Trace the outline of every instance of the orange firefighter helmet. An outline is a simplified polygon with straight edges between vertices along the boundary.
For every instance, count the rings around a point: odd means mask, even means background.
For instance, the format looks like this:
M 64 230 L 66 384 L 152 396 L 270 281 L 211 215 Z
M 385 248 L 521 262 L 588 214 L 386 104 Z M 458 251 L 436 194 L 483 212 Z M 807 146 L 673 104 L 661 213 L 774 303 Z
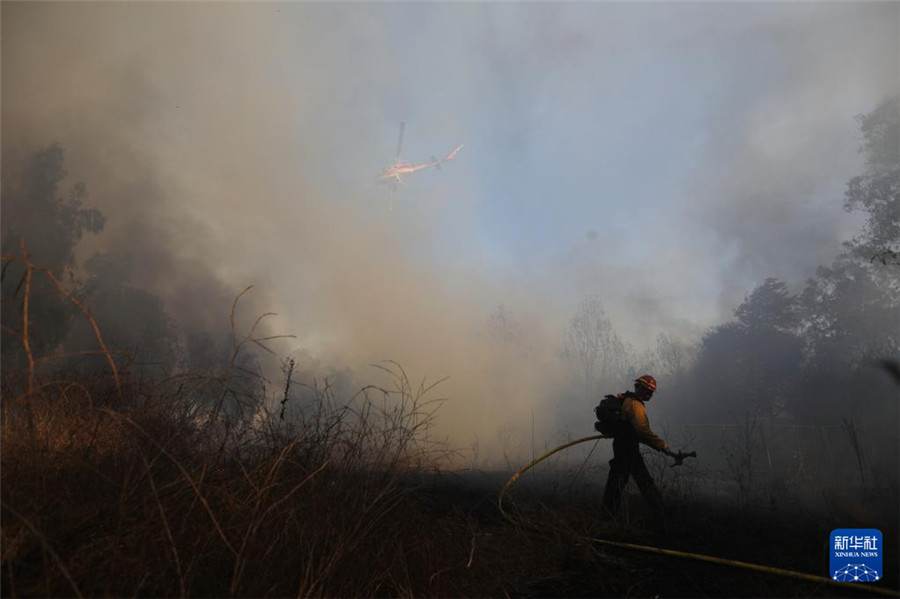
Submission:
M 634 382 L 639 385 L 654 393 L 657 388 L 657 383 L 654 377 L 648 374 L 645 374 L 634 380 Z

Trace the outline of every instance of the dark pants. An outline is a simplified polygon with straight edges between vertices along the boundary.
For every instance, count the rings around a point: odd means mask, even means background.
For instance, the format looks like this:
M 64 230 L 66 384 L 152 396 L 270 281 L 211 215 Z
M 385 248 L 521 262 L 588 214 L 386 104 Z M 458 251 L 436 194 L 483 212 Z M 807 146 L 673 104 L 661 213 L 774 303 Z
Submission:
M 616 437 L 613 442 L 613 448 L 614 458 L 609 462 L 610 469 L 603 499 L 603 504 L 607 512 L 613 516 L 618 516 L 628 480 L 633 476 L 643 496 L 650 505 L 656 525 L 661 526 L 663 521 L 663 510 L 662 497 L 653 480 L 640 453 L 639 444 L 631 435 L 623 437 Z

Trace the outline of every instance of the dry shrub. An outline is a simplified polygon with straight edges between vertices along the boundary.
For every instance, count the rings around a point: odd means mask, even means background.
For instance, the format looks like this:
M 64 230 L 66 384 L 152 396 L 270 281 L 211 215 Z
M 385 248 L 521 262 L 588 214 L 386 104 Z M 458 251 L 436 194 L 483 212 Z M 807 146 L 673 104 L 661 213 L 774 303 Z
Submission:
M 213 595 L 217 596 L 431 594 L 431 583 L 422 574 L 442 569 L 442 562 L 410 568 L 410 562 L 446 559 L 433 540 L 422 541 L 416 514 L 425 510 L 416 496 L 416 473 L 437 464 L 445 450 L 424 437 L 437 405 L 413 393 L 403 370 L 391 364 L 395 389 L 368 387 L 346 402 L 339 402 L 325 385 L 299 421 L 285 423 L 267 409 L 265 397 L 198 406 L 193 398 L 167 394 L 167 385 L 137 387 L 122 377 L 127 393 L 112 406 L 93 397 L 46 392 L 20 398 L 15 406 L 4 405 L 2 472 L 4 593 L 11 595 Z M 103 379 L 80 382 L 86 390 L 103 388 Z
M 261 316 L 243 339 L 235 335 L 231 360 L 216 375 L 184 374 L 155 382 L 133 374 L 106 345 L 88 310 L 59 287 L 93 325 L 103 370 L 63 372 L 45 367 L 50 361 L 33 355 L 28 340 L 28 285 L 22 295 L 23 327 L 4 331 L 18 338 L 24 358 L 16 361 L 22 367 L 4 369 L 2 380 L 2 511 L 2 591 L 4 595 L 97 596 L 307 596 L 446 595 L 445 578 L 431 574 L 454 567 L 453 541 L 445 541 L 462 523 L 435 521 L 417 494 L 417 473 L 436 467 L 448 452 L 427 436 L 440 401 L 427 399 L 434 385 L 413 387 L 402 367 L 390 361 L 377 366 L 388 376 L 388 387 L 367 386 L 351 397 L 339 397 L 327 381 L 306 387 L 306 401 L 287 416 L 269 408 L 279 399 L 268 395 L 262 377 L 241 367 L 238 357 L 251 345 L 265 349 L 265 339 L 253 335 Z M 29 277 L 54 274 L 31 264 L 23 243 L 22 256 L 3 256 L 24 263 Z M 292 382 L 287 372 L 284 401 Z

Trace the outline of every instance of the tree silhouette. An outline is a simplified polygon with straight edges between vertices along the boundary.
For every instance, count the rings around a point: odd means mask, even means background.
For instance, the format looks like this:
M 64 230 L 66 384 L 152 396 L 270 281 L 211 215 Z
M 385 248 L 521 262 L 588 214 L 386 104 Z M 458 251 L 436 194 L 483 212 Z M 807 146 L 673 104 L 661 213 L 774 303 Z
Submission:
M 79 288 L 70 271 L 75 264 L 74 248 L 85 233 L 100 233 L 105 223 L 105 217 L 97 210 L 82 207 L 88 191 L 83 183 L 76 183 L 69 190 L 67 200 L 60 197 L 60 188 L 67 175 L 64 166 L 64 152 L 57 143 L 32 153 L 23 163 L 16 164 L 8 151 L 3 156 L 4 174 L 0 207 L 2 215 L 2 253 L 6 255 L 20 255 L 21 241 L 25 240 L 31 262 L 40 267 L 48 268 L 60 279 L 68 270 L 71 286 Z M 36 277 L 30 290 L 29 328 L 33 350 L 40 352 L 50 351 L 61 343 L 68 332 L 74 317 L 73 305 L 57 294 L 52 283 L 46 277 Z M 4 358 L 9 359 L 18 352 L 19 341 L 9 331 L 21 329 L 22 321 L 21 303 L 26 269 L 20 262 L 7 262 L 3 265 L 2 288 L 3 308 L 2 313 Z
M 17 165 L 9 152 L 3 155 L 4 175 L 2 191 L 2 246 L 4 255 L 22 258 L 21 244 L 24 239 L 30 263 L 37 267 L 49 269 L 57 280 L 64 282 L 66 289 L 87 306 L 110 346 L 146 363 L 164 363 L 166 368 L 175 363 L 177 342 L 173 324 L 164 311 L 160 299 L 131 285 L 131 256 L 111 254 L 96 254 L 84 263 L 84 280 L 74 274 L 76 246 L 86 233 L 101 233 L 107 218 L 97 210 L 83 206 L 88 194 L 84 183 L 72 184 L 64 200 L 60 191 L 68 175 L 65 169 L 65 153 L 57 143 L 35 152 Z M 70 301 L 62 296 L 47 276 L 31 278 L 28 290 L 28 340 L 35 355 L 88 352 L 96 349 L 96 341 L 91 327 Z M 23 328 L 23 284 L 26 268 L 22 261 L 10 260 L 3 265 L 2 294 L 3 352 L 8 366 L 16 366 L 21 357 L 20 347 Z M 102 356 L 77 358 L 78 364 L 90 368 L 93 362 L 105 369 Z M 62 370 L 73 367 L 72 360 L 54 360 L 55 367 Z
M 494 342 L 506 345 L 516 345 L 522 342 L 522 332 L 521 327 L 512 311 L 503 304 L 501 304 L 489 315 L 487 325 L 489 338 Z
M 845 245 L 845 251 L 829 266 L 821 266 L 797 296 L 789 293 L 787 283 L 769 278 L 752 290 L 734 313 L 736 320 L 711 329 L 703 339 L 694 370 L 690 376 L 695 388 L 714 389 L 715 401 L 697 400 L 705 418 L 740 417 L 741 409 L 760 416 L 784 416 L 800 422 L 835 422 L 857 413 L 872 395 L 885 391 L 877 380 L 873 381 L 873 365 L 896 364 L 900 351 L 900 332 L 897 315 L 900 311 L 900 278 L 895 268 L 883 268 L 883 264 L 894 264 L 900 245 L 900 96 L 893 96 L 880 103 L 871 113 L 857 117 L 863 139 L 861 149 L 866 158 L 863 172 L 849 181 L 843 204 L 846 210 L 864 210 L 868 215 L 861 232 Z M 685 404 L 696 400 L 687 396 Z
M 87 188 L 82 182 L 76 183 L 69 189 L 67 199 L 61 198 L 59 188 L 68 175 L 64 167 L 64 151 L 57 143 L 32 153 L 20 170 L 9 158 L 4 160 L 4 181 L 2 191 L 2 250 L 4 254 L 14 253 L 18 250 L 20 238 L 25 238 L 30 253 L 34 262 L 59 274 L 65 269 L 74 266 L 74 248 L 85 233 L 100 233 L 105 225 L 106 217 L 96 209 L 82 207 L 88 195 Z
M 626 375 L 630 359 L 629 349 L 615 331 L 597 295 L 590 295 L 583 300 L 564 331 L 563 348 L 563 355 L 576 364 L 583 377 L 586 396 L 591 396 L 591 390 L 598 381 L 613 383 Z
M 869 214 L 862 232 L 847 244 L 851 255 L 865 260 L 897 265 L 900 252 L 900 95 L 895 95 L 883 101 L 870 113 L 857 116 L 864 141 L 860 149 L 865 155 L 865 171 L 848 182 L 844 205 L 846 210 L 862 210 Z
M 705 408 L 706 414 L 721 420 L 742 421 L 749 412 L 750 416 L 771 418 L 782 416 L 791 404 L 803 367 L 803 341 L 796 331 L 799 321 L 797 298 L 789 293 L 785 283 L 771 278 L 752 290 L 734 312 L 736 320 L 714 328 L 704 337 L 697 363 L 698 376 L 708 388 L 714 389 L 712 400 Z

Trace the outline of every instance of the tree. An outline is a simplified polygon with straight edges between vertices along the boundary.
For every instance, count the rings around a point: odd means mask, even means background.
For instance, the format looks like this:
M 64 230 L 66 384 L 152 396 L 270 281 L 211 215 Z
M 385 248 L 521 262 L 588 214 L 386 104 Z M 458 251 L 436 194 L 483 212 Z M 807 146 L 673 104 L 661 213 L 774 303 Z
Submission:
M 36 267 L 48 269 L 69 292 L 89 307 L 109 348 L 127 352 L 135 359 L 145 362 L 174 362 L 175 334 L 173 324 L 165 313 L 159 298 L 132 286 L 130 280 L 132 264 L 129 256 L 97 253 L 85 263 L 86 280 L 76 279 L 73 273 L 75 247 L 86 233 L 101 233 L 107 219 L 97 209 L 83 207 L 88 194 L 86 186 L 79 182 L 71 186 L 65 199 L 61 196 L 60 189 L 67 177 L 64 151 L 57 143 L 32 153 L 19 167 L 5 154 L 2 207 L 3 253 L 21 257 L 21 239 L 25 242 L 30 262 Z M 92 351 L 97 349 L 97 342 L 90 324 L 71 302 L 59 293 L 54 283 L 40 272 L 31 278 L 29 290 L 29 341 L 35 357 L 63 350 L 67 352 Z M 8 262 L 4 264 L 2 286 L 4 303 L 2 312 L 4 357 L 15 361 L 21 357 L 21 347 L 13 332 L 23 330 L 22 301 L 25 290 L 22 283 L 27 268 L 20 262 Z M 95 362 L 104 370 L 103 357 L 84 358 L 85 366 Z M 70 362 L 57 360 L 53 364 L 63 369 L 72 367 Z
M 859 416 L 877 427 L 896 422 L 898 403 L 892 381 L 875 367 L 882 364 L 896 365 L 900 352 L 900 332 L 897 315 L 900 311 L 900 279 L 896 268 L 885 267 L 900 249 L 900 95 L 881 102 L 871 113 L 858 117 L 863 138 L 861 150 L 866 156 L 864 171 L 849 181 L 844 200 L 846 210 L 864 210 L 868 215 L 862 231 L 845 245 L 845 251 L 829 266 L 820 267 L 798 296 L 790 293 L 786 284 L 771 277 L 753 289 L 734 313 L 735 320 L 711 329 L 702 340 L 695 368 L 689 377 L 692 392 L 679 400 L 689 413 L 697 406 L 697 417 L 719 422 L 725 417 L 742 419 L 746 411 L 759 416 L 785 416 L 804 423 L 835 422 Z
M 696 347 L 677 339 L 672 335 L 664 332 L 657 335 L 657 344 L 655 352 L 655 367 L 660 375 L 670 379 L 679 378 L 689 371 L 696 358 Z
M 15 164 L 6 152 L 3 159 L 4 175 L 0 208 L 2 215 L 2 253 L 10 255 L 21 255 L 21 240 L 25 242 L 31 262 L 36 266 L 50 269 L 59 278 L 75 265 L 74 248 L 85 233 L 100 233 L 106 219 L 97 209 L 82 208 L 88 192 L 83 183 L 77 183 L 69 190 L 68 199 L 59 198 L 59 188 L 67 176 L 64 166 L 64 153 L 60 145 L 54 144 L 32 154 L 21 164 Z M 74 306 L 58 294 L 52 282 L 44 276 L 35 276 L 29 289 L 29 338 L 34 352 L 45 353 L 57 347 L 66 336 L 74 317 Z M 19 341 L 9 332 L 22 329 L 22 305 L 26 267 L 21 262 L 7 262 L 3 265 L 2 294 L 3 349 L 6 360 L 18 353 Z M 77 291 L 78 283 L 72 279 L 71 284 Z
M 878 384 L 879 378 L 872 365 L 886 361 L 896 364 L 900 355 L 900 334 L 897 315 L 900 310 L 900 278 L 896 269 L 900 239 L 900 94 L 883 100 L 871 113 L 857 116 L 863 140 L 860 150 L 865 156 L 864 172 L 848 181 L 844 205 L 846 210 L 862 210 L 868 213 L 862 232 L 845 245 L 845 251 L 828 267 L 819 267 L 815 278 L 809 280 L 801 297 L 805 349 L 807 356 L 804 387 L 818 392 L 797 397 L 797 411 L 825 416 L 832 420 L 854 413 L 859 401 L 866 401 L 861 390 Z
M 783 415 L 790 404 L 802 372 L 803 360 L 803 343 L 798 334 L 797 298 L 789 293 L 784 282 L 770 278 L 753 289 L 734 313 L 736 320 L 714 328 L 703 338 L 697 363 L 697 374 L 717 395 L 713 411 L 718 416 L 740 421 L 748 411 L 752 416 L 771 418 Z
M 615 382 L 626 374 L 628 367 L 630 350 L 615 331 L 603 308 L 601 301 L 596 295 L 590 295 L 582 301 L 576 313 L 570 320 L 564 332 L 563 356 L 574 362 L 583 375 L 586 396 L 591 396 L 591 390 L 598 381 Z
M 487 324 L 489 337 L 494 342 L 504 345 L 517 345 L 521 343 L 522 339 L 522 330 L 513 312 L 501 303 L 489 316 Z
M 770 329 L 782 332 L 788 332 L 795 331 L 799 321 L 797 298 L 790 295 L 785 282 L 772 278 L 767 278 L 763 283 L 754 288 L 744 301 L 735 311 L 735 315 L 738 321 L 748 329 Z
M 34 262 L 59 274 L 65 269 L 74 266 L 74 248 L 85 233 L 101 233 L 107 218 L 97 209 L 82 207 L 88 195 L 86 186 L 80 182 L 74 184 L 69 190 L 67 200 L 59 196 L 59 187 L 68 175 L 64 167 L 64 150 L 57 144 L 53 144 L 37 151 L 28 158 L 20 172 L 15 171 L 16 165 L 4 161 L 4 183 L 2 191 L 2 250 L 4 254 L 17 252 L 20 239 L 24 238 Z
M 126 353 L 130 359 L 144 369 L 151 368 L 158 374 L 166 374 L 175 366 L 178 360 L 176 329 L 174 323 L 166 313 L 159 297 L 131 285 L 133 266 L 132 256 L 127 254 L 97 253 L 84 263 L 88 277 L 82 287 L 81 294 L 91 310 L 108 346 Z M 96 344 L 89 326 L 83 319 L 78 319 L 67 340 L 68 351 L 86 351 L 92 349 Z
M 846 244 L 851 255 L 866 261 L 876 260 L 884 263 L 900 264 L 900 94 L 885 99 L 871 113 L 857 116 L 864 139 L 860 151 L 865 154 L 865 172 L 849 180 L 845 196 L 844 208 L 848 211 L 859 209 L 869 213 L 861 235 Z

